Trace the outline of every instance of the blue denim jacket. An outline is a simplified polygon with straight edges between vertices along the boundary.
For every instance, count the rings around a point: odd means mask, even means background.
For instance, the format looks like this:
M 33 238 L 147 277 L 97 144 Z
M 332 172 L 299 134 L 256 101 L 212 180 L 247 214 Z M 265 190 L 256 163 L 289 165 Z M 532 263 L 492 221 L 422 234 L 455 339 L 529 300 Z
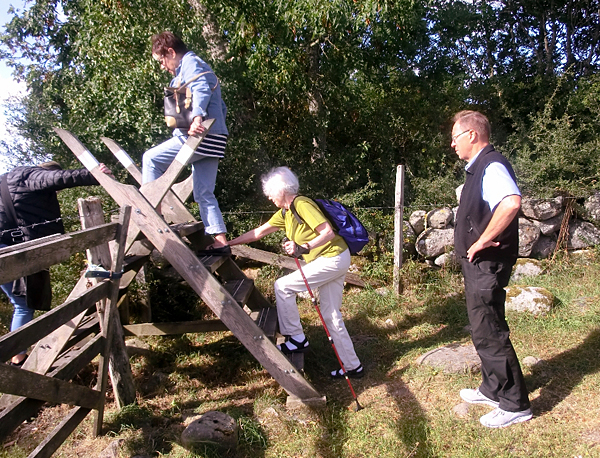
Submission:
M 225 121 L 227 108 L 221 97 L 221 86 L 209 65 L 200 58 L 193 52 L 189 51 L 183 57 L 176 71 L 176 75 L 171 82 L 170 86 L 179 86 L 190 80 L 199 73 L 210 72 L 194 81 L 189 86 L 192 91 L 193 116 L 202 116 L 206 118 L 213 118 L 216 120 L 210 130 L 210 134 L 221 134 L 228 135 L 228 130 Z M 179 129 L 174 129 L 173 136 L 187 135 L 187 131 L 183 131 Z

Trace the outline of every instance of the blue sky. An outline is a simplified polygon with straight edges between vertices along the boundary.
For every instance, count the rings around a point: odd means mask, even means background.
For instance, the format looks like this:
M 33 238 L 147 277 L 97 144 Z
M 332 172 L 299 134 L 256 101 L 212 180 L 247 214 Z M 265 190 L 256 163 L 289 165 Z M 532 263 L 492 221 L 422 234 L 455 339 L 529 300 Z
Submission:
M 0 59 L 0 103 L 2 103 L 6 97 L 17 93 L 24 88 L 24 85 L 19 85 L 13 80 L 10 69 Z M 4 31 L 5 24 L 9 21 L 12 16 L 8 14 L 8 9 L 11 4 L 17 10 L 22 11 L 25 0 L 10 0 L 7 2 L 2 2 L 0 9 L 0 25 Z M 4 113 L 4 107 L 0 107 L 0 138 L 5 138 L 8 134 L 6 131 L 5 125 L 6 121 Z M 7 169 L 1 157 L 0 158 L 0 173 L 3 173 Z

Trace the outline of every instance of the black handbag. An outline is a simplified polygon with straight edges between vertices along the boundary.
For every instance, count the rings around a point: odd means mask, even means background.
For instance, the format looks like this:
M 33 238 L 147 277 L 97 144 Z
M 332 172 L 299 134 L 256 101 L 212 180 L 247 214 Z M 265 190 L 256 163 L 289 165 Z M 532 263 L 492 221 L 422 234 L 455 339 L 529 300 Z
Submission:
M 25 277 L 21 277 L 13 282 L 12 293 L 18 296 L 26 296 L 27 303 L 27 307 L 31 309 L 47 311 L 51 308 L 52 295 L 49 270 L 45 269 Z M 26 237 L 18 225 L 16 211 L 9 193 L 7 173 L 0 178 L 0 196 L 2 200 L 7 221 L 13 228 L 10 233 L 12 239 L 6 244 L 13 245 L 27 240 Z
M 164 92 L 164 111 L 165 121 L 168 127 L 173 129 L 178 128 L 186 130 L 190 127 L 193 121 L 192 92 L 188 85 L 203 75 L 211 72 L 207 71 L 198 74 L 182 85 L 177 87 L 165 87 Z M 214 91 L 219 84 L 217 79 L 217 85 L 210 90 Z

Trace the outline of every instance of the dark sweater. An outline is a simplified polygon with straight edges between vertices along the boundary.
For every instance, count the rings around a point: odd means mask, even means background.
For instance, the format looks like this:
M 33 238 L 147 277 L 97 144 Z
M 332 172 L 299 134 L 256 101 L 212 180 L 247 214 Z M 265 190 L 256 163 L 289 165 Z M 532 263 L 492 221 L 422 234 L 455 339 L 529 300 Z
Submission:
M 516 181 L 516 177 L 511 165 L 505 157 L 494 149 L 493 145 L 487 145 L 466 172 L 466 180 L 461 195 L 455 226 L 455 250 L 458 257 L 466 257 L 468 248 L 476 242 L 487 227 L 493 215 L 487 202 L 482 199 L 482 183 L 485 170 L 490 163 L 497 162 L 505 166 L 512 178 Z M 500 260 L 513 261 L 517 259 L 519 242 L 518 233 L 518 216 L 513 219 L 509 226 L 494 240 L 501 243 L 498 247 L 489 247 L 477 253 L 476 258 L 480 260 Z

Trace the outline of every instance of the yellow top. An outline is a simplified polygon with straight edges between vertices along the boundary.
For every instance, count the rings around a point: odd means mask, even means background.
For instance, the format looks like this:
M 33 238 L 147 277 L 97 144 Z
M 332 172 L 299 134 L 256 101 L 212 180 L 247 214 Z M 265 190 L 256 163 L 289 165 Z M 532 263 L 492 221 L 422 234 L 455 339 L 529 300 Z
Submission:
M 286 236 L 299 245 L 309 242 L 319 235 L 314 229 L 324 222 L 329 222 L 316 203 L 307 197 L 298 196 L 292 201 L 296 211 L 303 222 L 299 223 L 291 210 L 286 210 L 284 214 L 282 209 L 275 213 L 268 222 L 272 226 L 285 230 Z M 336 234 L 334 238 L 330 241 L 321 246 L 314 248 L 307 254 L 303 256 L 306 262 L 310 262 L 320 256 L 331 257 L 339 255 L 349 248 L 342 237 Z

